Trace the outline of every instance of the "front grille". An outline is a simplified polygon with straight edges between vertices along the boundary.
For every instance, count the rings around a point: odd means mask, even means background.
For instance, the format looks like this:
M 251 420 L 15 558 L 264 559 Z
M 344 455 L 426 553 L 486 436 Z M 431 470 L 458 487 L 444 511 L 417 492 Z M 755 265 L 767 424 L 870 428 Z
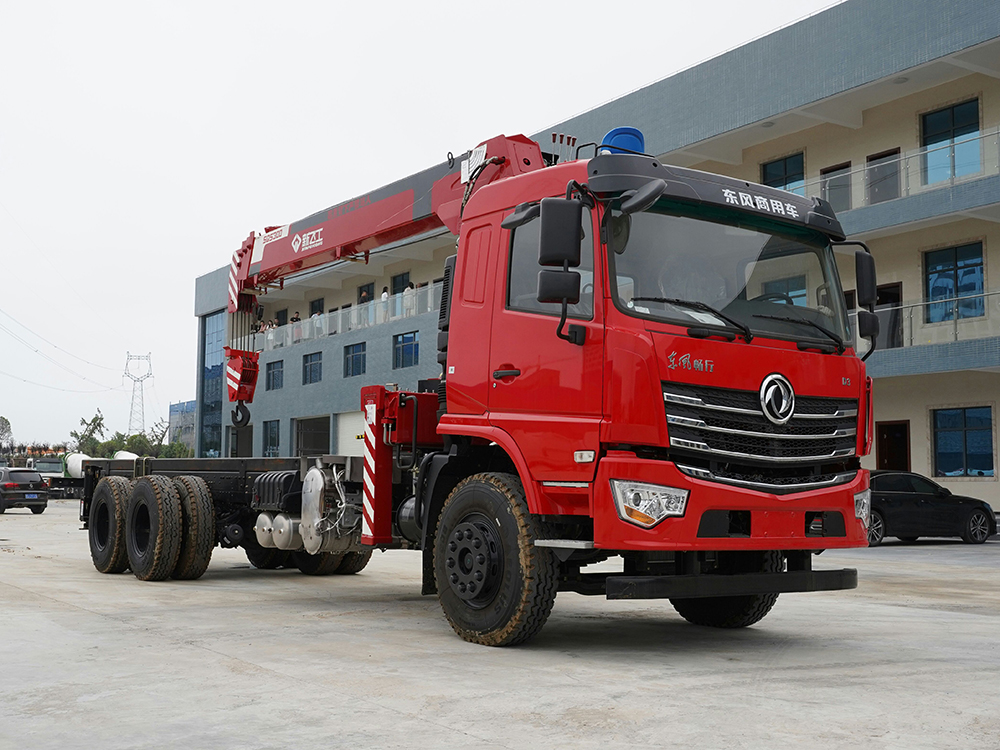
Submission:
M 664 383 L 663 391 L 671 448 L 745 461 L 769 463 L 833 461 L 855 455 L 856 441 L 857 400 L 796 396 L 794 414 L 785 425 L 774 424 L 764 416 L 757 392 Z
M 798 492 L 813 487 L 828 486 L 849 481 L 856 475 L 857 400 L 796 396 L 793 415 L 784 425 L 774 424 L 763 413 L 758 392 L 664 382 L 663 393 L 671 451 L 681 471 L 698 478 L 779 493 Z

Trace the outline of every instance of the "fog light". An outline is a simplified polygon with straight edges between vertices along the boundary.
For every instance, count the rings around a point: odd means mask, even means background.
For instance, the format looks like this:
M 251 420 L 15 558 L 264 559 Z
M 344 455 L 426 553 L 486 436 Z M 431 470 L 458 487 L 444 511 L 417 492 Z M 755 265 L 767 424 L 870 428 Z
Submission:
M 861 520 L 866 529 L 868 528 L 870 519 L 871 503 L 871 492 L 869 488 L 863 491 L 854 495 L 855 510 L 856 518 Z
M 619 516 L 624 520 L 645 528 L 651 528 L 667 517 L 684 516 L 689 490 L 659 485 L 611 479 L 611 488 Z

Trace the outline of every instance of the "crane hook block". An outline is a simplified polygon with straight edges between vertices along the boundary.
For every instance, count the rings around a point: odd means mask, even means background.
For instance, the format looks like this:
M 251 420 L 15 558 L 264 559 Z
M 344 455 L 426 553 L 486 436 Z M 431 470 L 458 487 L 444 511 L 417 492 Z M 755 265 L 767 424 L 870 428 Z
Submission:
M 238 401 L 235 409 L 231 413 L 232 423 L 237 428 L 241 428 L 247 426 L 250 421 L 250 411 L 242 401 Z

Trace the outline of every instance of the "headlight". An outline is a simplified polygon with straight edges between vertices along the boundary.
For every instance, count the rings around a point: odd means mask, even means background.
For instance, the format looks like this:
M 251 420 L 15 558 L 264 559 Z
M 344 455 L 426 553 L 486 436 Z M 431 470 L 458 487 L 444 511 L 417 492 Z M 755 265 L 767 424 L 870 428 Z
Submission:
M 669 516 L 684 516 L 689 490 L 666 486 L 612 479 L 610 483 L 619 516 L 624 520 L 645 528 L 651 528 Z
M 856 518 L 862 520 L 864 527 L 868 528 L 870 519 L 871 503 L 871 492 L 869 488 L 863 491 L 854 495 L 855 510 Z

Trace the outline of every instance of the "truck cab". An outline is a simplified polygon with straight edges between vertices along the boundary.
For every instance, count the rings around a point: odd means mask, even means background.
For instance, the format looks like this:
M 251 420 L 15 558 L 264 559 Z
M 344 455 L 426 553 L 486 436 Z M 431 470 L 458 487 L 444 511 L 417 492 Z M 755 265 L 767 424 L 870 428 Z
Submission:
M 617 550 L 821 549 L 866 545 L 868 475 L 859 465 L 871 442 L 870 383 L 854 347 L 835 256 L 845 235 L 826 202 L 715 175 L 664 165 L 645 155 L 610 153 L 522 175 L 480 189 L 466 207 L 451 296 L 446 369 L 447 411 L 440 420 L 439 433 L 498 445 L 518 467 L 532 513 L 555 517 L 590 516 L 594 547 Z M 854 249 L 858 289 L 874 290 L 874 272 L 867 249 Z M 574 289 L 562 302 L 541 300 L 542 278 Z

